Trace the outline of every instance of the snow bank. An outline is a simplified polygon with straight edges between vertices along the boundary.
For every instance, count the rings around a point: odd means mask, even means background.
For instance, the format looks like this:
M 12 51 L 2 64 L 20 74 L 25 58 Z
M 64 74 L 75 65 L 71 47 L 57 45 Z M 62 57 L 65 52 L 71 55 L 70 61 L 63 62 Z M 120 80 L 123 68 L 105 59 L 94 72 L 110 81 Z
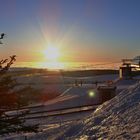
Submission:
M 41 140 L 47 140 L 45 139 L 52 140 L 80 140 L 84 140 L 105 139 L 112 139 L 110 140 L 117 139 L 132 139 L 139 140 L 140 136 L 140 82 L 137 80 L 131 81 L 133 80 L 129 81 L 119 81 L 117 85 L 120 86 L 125 86 L 117 96 L 101 105 L 92 113 L 85 117 L 78 120 L 73 121 L 69 123 L 62 122 L 54 124 L 50 127 L 48 125 L 44 126 L 44 130 L 42 132 L 28 136 L 28 140 L 34 140 L 32 139 Z M 57 118 L 52 118 L 55 119 Z
M 53 126 L 45 131 L 39 134 L 39 133 L 28 137 L 29 140 L 35 139 L 40 140 L 46 139 L 61 140 L 65 139 L 66 140 L 84 140 L 105 139 L 132 139 L 139 140 L 140 136 L 140 87 L 140 83 L 138 82 L 121 91 L 116 97 L 115 97 L 111 100 L 106 102 L 98 107 L 95 112 L 94 112 L 87 117 L 84 118 L 78 121 L 77 120 L 70 123 L 66 123 L 66 124 L 62 122 L 60 126 L 57 127 Z
M 140 87 L 140 83 L 136 83 L 135 86 L 132 86 L 127 89 L 123 91 L 114 98 L 111 100 L 98 107 L 96 111 L 90 116 L 83 121 L 74 124 L 72 123 L 68 128 L 67 132 L 66 132 L 58 138 L 63 139 L 65 136 L 65 138 L 74 139 L 94 139 L 139 139 L 140 137 Z M 76 127 L 75 133 L 71 133 L 71 131 Z

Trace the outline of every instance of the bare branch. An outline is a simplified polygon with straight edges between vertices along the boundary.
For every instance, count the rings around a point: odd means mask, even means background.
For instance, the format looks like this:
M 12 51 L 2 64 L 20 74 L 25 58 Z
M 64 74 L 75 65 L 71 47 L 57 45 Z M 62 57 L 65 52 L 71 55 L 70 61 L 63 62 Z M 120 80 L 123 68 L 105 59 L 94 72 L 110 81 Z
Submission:
M 9 70 L 10 66 L 16 61 L 16 55 L 12 55 L 11 57 L 10 55 L 10 60 L 7 64 L 8 59 L 4 59 L 3 61 L 3 58 L 0 62 L 0 74 L 4 74 L 5 72 Z M 6 66 L 3 67 L 3 63 L 4 64 L 7 63 Z

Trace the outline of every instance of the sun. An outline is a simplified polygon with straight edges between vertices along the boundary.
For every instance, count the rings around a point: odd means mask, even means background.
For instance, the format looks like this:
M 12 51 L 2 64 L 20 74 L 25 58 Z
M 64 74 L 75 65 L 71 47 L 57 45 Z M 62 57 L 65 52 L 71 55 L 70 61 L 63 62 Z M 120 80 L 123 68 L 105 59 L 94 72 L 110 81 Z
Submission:
M 58 48 L 54 47 L 48 47 L 44 52 L 47 59 L 48 59 L 52 61 L 53 60 L 57 60 L 59 58 L 60 54 Z

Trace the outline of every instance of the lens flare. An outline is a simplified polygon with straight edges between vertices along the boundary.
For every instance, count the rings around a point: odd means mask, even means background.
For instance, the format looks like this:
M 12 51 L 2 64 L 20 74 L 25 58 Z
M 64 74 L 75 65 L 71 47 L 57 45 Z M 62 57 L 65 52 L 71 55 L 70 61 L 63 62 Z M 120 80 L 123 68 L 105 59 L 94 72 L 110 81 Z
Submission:
M 92 98 L 95 97 L 95 92 L 93 91 L 89 91 L 88 94 L 88 96 Z

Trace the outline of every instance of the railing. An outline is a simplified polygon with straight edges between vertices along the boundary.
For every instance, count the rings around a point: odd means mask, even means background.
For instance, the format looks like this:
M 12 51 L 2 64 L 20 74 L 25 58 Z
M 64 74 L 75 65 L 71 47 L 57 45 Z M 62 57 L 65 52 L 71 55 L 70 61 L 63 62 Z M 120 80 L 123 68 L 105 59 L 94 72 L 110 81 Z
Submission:
M 88 104 L 90 105 L 85 105 L 73 107 L 70 107 L 55 109 L 42 111 L 30 112 L 24 117 L 23 118 L 24 119 L 35 119 L 44 118 L 52 116 L 57 116 L 69 114 L 72 114 L 80 112 L 84 112 L 94 110 L 98 107 L 99 104 Z M 17 113 L 15 110 L 15 114 L 9 115 L 9 117 L 13 117 L 13 116 L 17 115 Z M 23 110 L 19 110 L 18 109 L 18 113 L 21 113 L 25 111 Z M 27 109 L 25 110 L 26 112 L 27 110 Z M 20 118 L 22 119 L 22 117 Z

